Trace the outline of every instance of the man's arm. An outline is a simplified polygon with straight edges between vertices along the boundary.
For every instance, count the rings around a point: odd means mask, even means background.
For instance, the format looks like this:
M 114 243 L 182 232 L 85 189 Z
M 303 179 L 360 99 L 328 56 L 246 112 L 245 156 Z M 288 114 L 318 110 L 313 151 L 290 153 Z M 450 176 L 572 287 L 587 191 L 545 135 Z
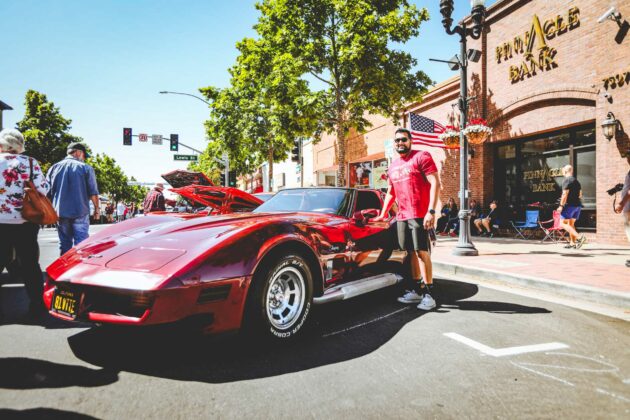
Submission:
M 560 203 L 558 208 L 557 209 L 558 212 L 562 212 L 562 210 L 566 204 L 567 199 L 569 191 L 570 190 L 563 190 L 560 200 Z
M 429 202 L 429 209 L 434 209 L 438 199 L 438 195 L 440 188 L 440 181 L 439 176 L 437 172 L 432 172 L 434 173 L 427 174 L 426 177 L 429 183 L 431 184 Z M 434 227 L 434 214 L 427 212 L 424 218 L 424 224 L 425 229 L 429 229 Z
M 386 196 L 384 200 L 383 207 L 380 214 L 376 217 L 368 220 L 375 222 L 381 221 L 387 219 L 390 210 L 394 202 L 396 196 L 394 188 L 390 185 L 387 192 Z
M 630 201 L 630 189 L 629 189 L 626 195 L 620 198 L 622 199 L 616 204 L 615 209 L 614 209 L 616 213 L 621 213 L 627 202 Z

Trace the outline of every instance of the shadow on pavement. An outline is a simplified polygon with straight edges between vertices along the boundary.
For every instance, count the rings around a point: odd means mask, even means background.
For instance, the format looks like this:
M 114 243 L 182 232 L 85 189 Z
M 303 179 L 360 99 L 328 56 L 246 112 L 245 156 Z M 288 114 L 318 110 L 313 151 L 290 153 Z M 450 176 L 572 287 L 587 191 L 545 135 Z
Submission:
M 67 322 L 51 316 L 46 313 L 33 317 L 28 315 L 29 300 L 23 285 L 8 287 L 0 287 L 0 326 L 12 324 L 23 325 L 37 325 L 49 329 L 80 328 L 90 327 L 92 324 L 86 324 Z
M 23 389 L 56 388 L 73 386 L 90 387 L 104 386 L 118 381 L 118 372 L 105 369 L 96 370 L 81 366 L 68 365 L 28 358 L 0 358 L 0 388 L 9 389 Z
M 375 292 L 344 302 L 339 302 L 315 307 L 310 323 L 302 336 L 293 341 L 278 343 L 267 343 L 241 337 L 201 337 L 181 333 L 177 331 L 99 328 L 93 328 L 70 337 L 69 344 L 76 357 L 91 364 L 119 371 L 127 371 L 152 376 L 178 380 L 223 383 L 282 375 L 346 361 L 367 355 L 384 345 L 408 323 L 417 319 L 426 313 L 416 309 L 415 305 L 406 306 L 395 301 L 401 291 L 395 287 Z M 515 313 L 539 313 L 543 310 L 498 302 L 470 303 L 458 301 L 472 297 L 479 291 L 477 285 L 444 280 L 439 280 L 439 301 L 447 305 L 455 304 L 492 312 Z
M 45 420 L 49 419 L 80 420 L 98 419 L 95 417 L 68 411 L 48 408 L 40 408 L 22 410 L 4 409 L 0 409 L 0 418 L 5 419 L 12 419 L 21 420 L 32 419 Z

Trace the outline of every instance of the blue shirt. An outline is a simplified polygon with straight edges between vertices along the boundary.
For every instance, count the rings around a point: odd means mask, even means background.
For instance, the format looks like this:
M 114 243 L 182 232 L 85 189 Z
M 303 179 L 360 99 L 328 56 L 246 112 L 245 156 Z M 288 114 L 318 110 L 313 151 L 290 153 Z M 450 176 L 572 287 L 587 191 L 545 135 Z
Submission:
M 90 197 L 99 194 L 94 169 L 85 163 L 71 156 L 67 156 L 65 159 L 53 165 L 48 172 L 47 177 L 49 181 L 50 185 L 49 195 L 52 199 L 52 203 L 59 216 L 65 218 L 77 218 L 89 215 L 89 205 Z

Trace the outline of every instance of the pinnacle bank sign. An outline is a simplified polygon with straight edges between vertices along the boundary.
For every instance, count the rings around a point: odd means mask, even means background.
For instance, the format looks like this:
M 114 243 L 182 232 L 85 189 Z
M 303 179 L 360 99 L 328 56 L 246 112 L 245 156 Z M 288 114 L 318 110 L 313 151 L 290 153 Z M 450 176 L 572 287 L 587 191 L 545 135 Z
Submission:
M 566 15 L 558 15 L 545 21 L 542 25 L 537 15 L 533 15 L 532 24 L 529 31 L 525 32 L 524 36 L 518 35 L 511 40 L 498 45 L 495 50 L 497 64 L 509 61 L 515 56 L 522 55 L 523 59 L 520 64 L 512 64 L 509 68 L 509 78 L 513 84 L 536 75 L 541 72 L 545 72 L 557 67 L 556 58 L 557 50 L 546 43 L 580 26 L 579 9 L 575 7 L 569 9 Z

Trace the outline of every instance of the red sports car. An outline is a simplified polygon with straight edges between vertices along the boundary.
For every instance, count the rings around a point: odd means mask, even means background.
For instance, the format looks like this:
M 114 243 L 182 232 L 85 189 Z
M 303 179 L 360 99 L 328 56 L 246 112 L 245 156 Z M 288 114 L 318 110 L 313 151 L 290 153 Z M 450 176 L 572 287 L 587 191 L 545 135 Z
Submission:
M 388 222 L 368 223 L 368 219 L 376 215 L 383 204 L 379 191 L 342 188 L 303 188 L 282 190 L 250 212 L 195 217 L 189 214 L 163 213 L 129 220 L 102 230 L 65 254 L 48 267 L 44 299 L 52 315 L 63 319 L 109 324 L 144 325 L 168 323 L 190 319 L 202 320 L 206 332 L 216 333 L 248 327 L 271 337 L 288 338 L 299 332 L 307 319 L 312 305 L 347 299 L 397 283 L 402 278 L 390 268 L 396 264 L 383 264 L 390 259 L 401 262 L 404 254 L 394 249 L 394 238 Z M 222 194 L 221 205 L 237 209 L 248 195 L 250 203 L 260 201 L 245 193 L 219 187 L 212 187 L 210 197 Z M 202 187 L 202 196 L 209 191 Z

